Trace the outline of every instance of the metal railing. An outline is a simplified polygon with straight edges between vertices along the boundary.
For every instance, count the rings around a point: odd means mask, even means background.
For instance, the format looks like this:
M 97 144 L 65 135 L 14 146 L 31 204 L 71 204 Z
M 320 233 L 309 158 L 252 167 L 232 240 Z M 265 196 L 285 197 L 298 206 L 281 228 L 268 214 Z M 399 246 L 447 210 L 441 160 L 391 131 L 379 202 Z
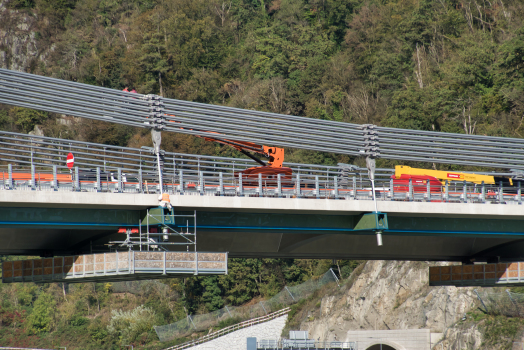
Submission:
M 238 323 L 216 331 L 210 333 L 197 339 L 186 342 L 182 344 L 167 348 L 166 350 L 181 350 L 185 349 L 210 341 L 214 339 L 228 334 L 235 331 L 269 321 L 282 316 L 288 314 L 291 309 L 287 307 L 283 309 L 260 317 L 259 317 Z
M 191 169 L 181 169 L 174 172 L 167 171 L 163 173 L 164 182 L 163 187 L 165 193 L 183 195 L 233 196 L 287 198 L 318 198 L 342 200 L 372 200 L 373 196 L 371 182 L 364 176 L 331 176 L 329 172 L 323 176 L 309 173 L 295 173 L 290 176 L 270 176 L 264 175 L 248 176 L 232 171 L 199 171 Z M 104 172 L 101 168 L 85 169 L 74 168 L 71 172 L 61 171 L 54 165 L 50 167 L 42 166 L 18 167 L 8 166 L 0 166 L 0 190 L 47 191 L 86 192 L 135 193 L 156 194 L 160 188 L 156 175 L 137 171 L 125 172 L 119 168 L 113 172 Z M 401 201 L 461 203 L 522 204 L 522 190 L 518 181 L 517 186 L 489 185 L 455 181 L 436 186 L 428 182 L 425 184 L 413 183 L 411 179 L 400 182 L 386 177 L 385 173 L 375 181 L 375 194 L 378 201 Z
M 280 340 L 265 340 L 257 341 L 257 350 L 320 350 L 318 349 L 327 350 L 338 350 L 342 349 L 347 350 L 358 350 L 357 342 L 326 341 L 319 341 L 311 339 L 298 340 L 286 339 Z

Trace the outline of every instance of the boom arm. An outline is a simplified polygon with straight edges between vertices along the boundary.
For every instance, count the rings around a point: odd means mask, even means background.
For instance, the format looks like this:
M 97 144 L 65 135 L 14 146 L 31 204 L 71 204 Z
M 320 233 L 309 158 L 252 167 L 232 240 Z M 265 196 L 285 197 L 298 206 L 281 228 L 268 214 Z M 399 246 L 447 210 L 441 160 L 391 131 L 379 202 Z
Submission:
M 283 164 L 284 156 L 284 149 L 276 147 L 270 147 L 249 142 L 228 140 L 217 139 L 212 137 L 208 137 L 200 136 L 207 141 L 217 142 L 218 143 L 231 146 L 256 161 L 263 166 L 267 166 L 275 168 L 281 168 Z M 261 160 L 256 157 L 250 152 L 260 154 L 268 158 L 267 164 Z
M 220 139 L 210 136 L 203 136 L 195 135 L 208 141 L 215 142 L 233 147 L 263 166 L 267 166 L 271 168 L 282 168 L 284 159 L 284 148 L 271 147 L 243 141 L 237 141 L 224 139 Z M 249 152 L 251 152 L 262 155 L 268 158 L 267 164 Z M 220 133 L 209 131 L 204 131 L 211 135 Z M 177 123 L 175 120 L 171 122 Z M 181 129 L 187 129 L 182 127 Z
M 410 175 L 414 175 L 431 176 L 436 178 L 443 182 L 446 180 L 457 181 L 465 181 L 480 184 L 484 181 L 484 184 L 495 184 L 495 179 L 493 176 L 476 174 L 472 173 L 465 173 L 446 171 L 432 170 L 428 169 L 412 168 L 408 166 L 397 165 L 395 168 L 395 176 L 398 180 L 402 174 Z

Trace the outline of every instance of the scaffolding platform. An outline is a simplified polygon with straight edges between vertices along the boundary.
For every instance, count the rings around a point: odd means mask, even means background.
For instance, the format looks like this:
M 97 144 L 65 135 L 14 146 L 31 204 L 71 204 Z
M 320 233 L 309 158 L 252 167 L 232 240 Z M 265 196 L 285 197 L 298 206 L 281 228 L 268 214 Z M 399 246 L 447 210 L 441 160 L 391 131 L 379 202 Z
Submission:
M 494 263 L 467 265 L 441 266 L 429 267 L 429 286 L 482 286 L 486 287 L 503 286 L 524 286 L 524 262 L 511 262 L 507 263 Z
M 220 275 L 227 274 L 227 253 L 187 252 L 124 251 L 108 253 L 81 255 L 3 262 L 2 267 L 2 283 L 29 282 L 43 283 L 56 282 L 66 282 L 71 283 L 93 281 L 112 281 L 167 278 L 194 275 Z

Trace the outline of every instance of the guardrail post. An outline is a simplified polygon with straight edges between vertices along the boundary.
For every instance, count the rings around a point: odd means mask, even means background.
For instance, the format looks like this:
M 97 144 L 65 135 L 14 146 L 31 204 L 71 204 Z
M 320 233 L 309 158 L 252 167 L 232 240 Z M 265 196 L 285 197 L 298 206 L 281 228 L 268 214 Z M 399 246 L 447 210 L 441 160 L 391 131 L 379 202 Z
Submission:
M 500 181 L 499 184 L 499 203 L 503 203 L 504 202 L 503 185 L 502 181 Z
M 391 200 L 394 200 L 394 183 L 393 179 L 390 179 L 390 192 Z
M 59 190 L 58 189 L 57 170 L 57 166 L 55 165 L 53 165 L 53 178 L 52 189 L 55 191 Z
M 202 195 L 203 195 L 205 190 L 205 186 L 204 182 L 203 173 L 202 171 L 199 171 L 199 183 L 198 190 L 201 196 Z
M 280 197 L 282 196 L 282 192 L 281 179 L 281 174 L 277 174 L 277 196 Z
M 120 194 L 122 191 L 122 172 L 121 168 L 118 168 L 117 171 L 117 190 Z
M 142 169 L 139 169 L 138 176 L 138 183 L 139 189 L 138 187 L 139 193 L 143 193 L 143 176 Z
M 184 183 L 183 172 L 182 168 L 179 172 L 179 181 L 180 179 L 179 190 L 180 194 L 183 194 L 184 192 Z
M 465 179 L 463 182 L 463 202 L 466 203 L 468 202 L 467 197 L 467 185 Z
M 426 194 L 426 201 L 429 202 L 431 201 L 431 195 L 430 180 L 426 180 L 426 188 L 427 186 L 426 191 L 427 191 Z
M 100 167 L 96 167 L 96 179 L 95 188 L 95 192 L 100 192 L 102 190 L 101 185 L 101 174 Z
M 243 196 L 243 189 L 242 174 L 241 172 L 237 173 L 239 174 L 239 183 L 237 193 L 238 196 Z
M 445 180 L 445 189 L 444 202 L 448 202 L 449 200 L 449 184 L 448 180 Z
M 300 175 L 298 172 L 296 175 L 295 193 L 295 194 L 298 199 L 301 195 L 301 190 Z
M 411 201 L 413 200 L 413 185 L 411 177 L 409 180 L 408 195 L 408 200 Z
M 318 175 L 316 175 L 315 178 L 315 188 L 314 193 L 317 199 L 320 197 L 319 180 Z
M 12 164 L 8 164 L 8 174 L 7 185 L 9 189 L 13 189 L 13 178 L 12 174 L 13 172 L 12 168 Z
M 261 196 L 262 198 L 263 194 L 262 177 L 262 175 L 260 172 L 258 175 L 258 190 L 259 196 Z
M 522 204 L 521 187 L 521 181 L 518 181 L 518 187 L 517 198 L 518 204 Z
M 356 176 L 353 176 L 353 186 L 352 195 L 356 200 L 357 196 L 356 183 L 357 179 L 356 181 Z
M 486 198 L 485 193 L 485 184 L 483 180 L 481 183 L 481 191 L 480 200 L 483 204 L 484 203 Z
M 219 174 L 219 186 L 218 191 L 220 194 L 220 196 L 223 196 L 224 194 L 224 187 L 223 178 L 223 174 L 221 171 Z
M 35 168 L 34 164 L 31 164 L 31 181 L 30 186 L 32 190 L 36 190 L 35 170 Z
M 77 165 L 75 168 L 75 172 L 74 186 L 74 191 L 79 191 L 80 189 L 79 173 L 79 169 Z
M 338 186 L 338 180 L 337 176 L 334 176 L 334 189 L 333 194 L 335 199 L 337 199 L 339 195 Z

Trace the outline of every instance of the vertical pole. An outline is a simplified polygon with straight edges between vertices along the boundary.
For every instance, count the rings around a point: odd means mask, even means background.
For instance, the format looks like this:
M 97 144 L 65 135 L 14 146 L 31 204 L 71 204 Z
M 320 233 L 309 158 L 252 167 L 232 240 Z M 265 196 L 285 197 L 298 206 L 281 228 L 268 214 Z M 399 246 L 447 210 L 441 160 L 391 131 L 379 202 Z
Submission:
M 394 195 L 394 183 L 393 179 L 390 179 L 390 190 L 391 200 L 394 200 L 395 196 Z
M 120 194 L 122 191 L 122 172 L 121 168 L 118 168 L 117 171 L 117 181 L 118 181 L 117 186 L 117 190 Z
M 243 196 L 243 189 L 242 174 L 240 171 L 238 174 L 239 178 L 238 195 L 239 196 Z
M 140 168 L 138 173 L 138 177 L 139 193 L 143 193 L 143 176 L 142 169 Z
M 101 182 L 101 171 L 100 167 L 97 167 L 96 170 L 96 190 L 101 192 L 102 191 Z
M 413 185 L 411 177 L 409 180 L 408 195 L 408 200 L 411 201 L 413 200 Z
M 431 182 L 430 180 L 426 180 L 427 182 L 426 181 L 427 192 L 427 196 L 426 201 L 429 202 L 431 201 L 431 191 L 430 182 Z
M 7 185 L 9 189 L 13 189 L 13 178 L 12 174 L 13 172 L 12 168 L 12 164 L 8 164 L 8 183 Z
M 449 200 L 449 184 L 448 180 L 445 180 L 445 189 L 444 202 L 448 202 Z
M 356 181 L 357 183 L 356 176 L 353 176 L 353 187 L 352 194 L 355 199 L 357 198 Z
M 223 174 L 221 171 L 219 174 L 219 188 L 218 190 L 221 196 L 225 195 L 224 194 L 224 187 L 223 178 Z
M 317 174 L 315 177 L 315 193 L 317 200 L 320 197 L 319 192 L 320 192 L 319 185 L 319 179 Z
M 55 165 L 53 165 L 53 190 L 56 191 L 58 190 L 58 186 L 57 173 L 57 166 Z
M 259 196 L 261 196 L 262 198 L 263 194 L 262 179 L 262 175 L 260 172 L 258 175 L 258 188 Z
M 34 190 L 36 189 L 35 172 L 35 168 L 34 164 L 31 164 L 31 183 L 30 185 L 32 190 Z
M 281 174 L 279 174 L 281 173 L 277 174 L 277 196 L 280 197 L 281 197 L 282 193 L 281 180 Z
M 333 192 L 335 199 L 337 199 L 339 195 L 338 190 L 338 177 L 336 176 L 334 176 L 334 194 Z
M 481 203 L 484 203 L 485 201 L 485 184 L 483 180 L 481 183 L 481 194 L 480 199 Z
M 184 185 L 183 170 L 181 169 L 180 168 L 179 175 L 180 182 L 179 187 L 179 191 L 182 195 L 184 192 Z
M 160 158 L 160 152 L 156 152 L 157 159 L 157 163 L 159 180 L 159 189 L 161 195 L 163 192 L 163 181 L 161 165 Z
M 296 178 L 296 183 L 295 187 L 296 197 L 298 197 L 298 199 L 301 195 L 301 190 L 300 177 L 300 173 L 297 173 Z
M 199 171 L 199 191 L 200 195 L 203 195 L 204 193 L 204 188 L 205 184 L 204 183 L 203 172 L 201 171 Z
M 501 180 L 499 183 L 499 203 L 503 203 L 504 201 L 503 184 L 503 183 Z
M 74 183 L 75 191 L 79 191 L 80 189 L 79 173 L 79 169 L 77 165 L 75 168 L 75 175 Z
M 518 187 L 517 198 L 518 204 L 522 204 L 521 186 L 521 181 L 518 181 Z
M 467 203 L 468 202 L 467 197 L 467 184 L 465 180 L 463 182 L 463 199 L 464 203 Z

